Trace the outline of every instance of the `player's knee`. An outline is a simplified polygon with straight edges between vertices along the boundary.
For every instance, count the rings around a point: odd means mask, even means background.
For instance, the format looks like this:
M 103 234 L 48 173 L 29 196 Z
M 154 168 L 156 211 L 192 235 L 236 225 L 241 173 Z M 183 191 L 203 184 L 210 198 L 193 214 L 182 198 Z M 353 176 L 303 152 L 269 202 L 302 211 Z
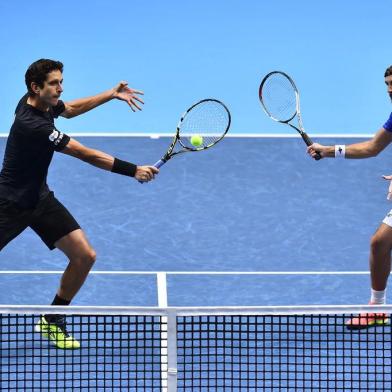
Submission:
M 371 239 L 370 248 L 371 246 L 371 251 L 374 252 L 386 251 L 391 249 L 391 245 L 389 241 L 381 235 L 380 235 L 376 233 Z
M 80 268 L 87 269 L 85 268 L 90 269 L 93 265 L 96 259 L 96 253 L 94 249 L 92 248 L 88 248 L 81 254 L 79 256 L 76 261 L 78 263 Z
M 90 248 L 87 252 L 85 256 L 85 263 L 86 263 L 91 266 L 95 263 L 97 255 L 96 254 L 95 250 L 92 248 Z

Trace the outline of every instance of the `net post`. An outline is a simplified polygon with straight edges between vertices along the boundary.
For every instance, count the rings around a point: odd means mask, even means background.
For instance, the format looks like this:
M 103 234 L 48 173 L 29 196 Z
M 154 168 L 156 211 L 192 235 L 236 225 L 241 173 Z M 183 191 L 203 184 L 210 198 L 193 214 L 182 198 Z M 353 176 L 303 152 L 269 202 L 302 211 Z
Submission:
M 167 344 L 168 348 L 167 357 L 168 366 L 167 379 L 167 392 L 177 392 L 177 371 L 178 373 L 177 364 L 177 311 L 173 309 L 169 309 L 167 315 Z
M 161 307 L 165 308 L 168 306 L 167 285 L 167 276 L 165 272 L 157 272 L 157 288 L 158 302 L 158 306 Z
M 162 360 L 161 367 L 162 392 L 177 392 L 177 314 L 175 310 L 168 310 L 166 315 L 161 317 L 162 326 L 161 335 L 161 356 Z M 157 272 L 157 283 L 158 305 L 161 308 L 168 308 L 167 282 L 167 274 L 164 272 Z

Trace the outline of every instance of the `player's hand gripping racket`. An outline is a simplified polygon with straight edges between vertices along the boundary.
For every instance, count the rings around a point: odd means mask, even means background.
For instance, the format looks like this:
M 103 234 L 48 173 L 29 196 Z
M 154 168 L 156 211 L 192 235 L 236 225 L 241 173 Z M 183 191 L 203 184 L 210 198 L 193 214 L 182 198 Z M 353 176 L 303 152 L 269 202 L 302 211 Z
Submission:
M 269 117 L 275 121 L 288 125 L 294 129 L 299 133 L 307 146 L 314 144 L 305 131 L 302 122 L 300 110 L 300 103 L 299 92 L 293 80 L 286 73 L 278 71 L 273 71 L 266 75 L 261 82 L 259 89 L 259 98 L 264 110 Z M 289 122 L 291 122 L 296 116 L 298 125 L 298 127 Z M 320 161 L 321 155 L 318 152 L 315 159 Z
M 231 116 L 227 107 L 221 101 L 214 99 L 203 99 L 190 107 L 182 116 L 177 126 L 176 134 L 170 146 L 164 156 L 153 165 L 159 168 L 175 155 L 186 152 L 193 152 L 205 150 L 215 145 L 225 136 L 229 129 L 231 122 Z M 197 143 L 193 140 L 192 136 L 194 136 Z

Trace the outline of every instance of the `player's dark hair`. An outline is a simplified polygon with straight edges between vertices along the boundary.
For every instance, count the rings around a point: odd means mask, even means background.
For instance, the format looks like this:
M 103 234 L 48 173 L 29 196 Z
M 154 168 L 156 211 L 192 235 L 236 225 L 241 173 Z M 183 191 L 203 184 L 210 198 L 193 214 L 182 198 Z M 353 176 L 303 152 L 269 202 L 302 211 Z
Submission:
M 384 77 L 391 76 L 392 74 L 392 65 L 388 67 L 385 72 Z
M 48 59 L 39 59 L 30 65 L 27 70 L 25 76 L 25 82 L 30 96 L 34 96 L 34 93 L 31 88 L 31 83 L 34 82 L 41 88 L 43 87 L 44 83 L 47 78 L 47 74 L 58 69 L 61 73 L 63 70 L 63 65 L 60 61 L 56 61 Z

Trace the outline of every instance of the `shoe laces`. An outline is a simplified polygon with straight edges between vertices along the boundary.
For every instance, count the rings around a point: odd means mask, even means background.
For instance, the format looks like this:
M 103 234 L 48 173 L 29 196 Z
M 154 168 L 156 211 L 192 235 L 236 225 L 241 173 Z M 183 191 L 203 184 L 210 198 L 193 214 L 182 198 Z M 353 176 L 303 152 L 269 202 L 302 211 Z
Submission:
M 66 320 L 65 316 L 61 315 L 54 315 L 49 319 L 48 323 L 54 325 L 55 325 L 62 331 L 65 336 L 65 337 L 69 337 L 70 335 L 68 331 L 67 332 L 67 327 Z

